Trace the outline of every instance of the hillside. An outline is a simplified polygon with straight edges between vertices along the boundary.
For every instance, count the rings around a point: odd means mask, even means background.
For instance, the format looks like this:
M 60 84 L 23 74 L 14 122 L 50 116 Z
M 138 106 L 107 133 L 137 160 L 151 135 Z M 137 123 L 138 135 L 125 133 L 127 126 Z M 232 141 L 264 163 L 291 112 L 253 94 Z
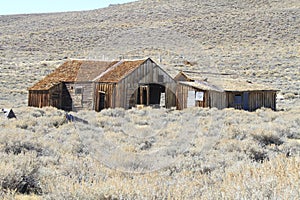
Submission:
M 120 57 L 131 58 L 150 56 L 157 60 L 162 59 L 161 65 L 171 74 L 175 74 L 181 70 L 224 72 L 236 74 L 241 77 L 268 84 L 272 84 L 279 89 L 289 98 L 297 97 L 299 87 L 299 80 L 300 12 L 300 3 L 296 0 L 277 1 L 273 0 L 268 1 L 258 0 L 247 2 L 239 0 L 233 1 L 222 0 L 214 1 L 169 1 L 165 0 L 157 1 L 144 0 L 121 5 L 112 5 L 106 8 L 91 11 L 45 14 L 0 16 L 0 42 L 1 91 L 11 96 L 1 98 L 1 104 L 6 104 L 2 101 L 17 95 L 19 104 L 26 104 L 26 100 L 20 100 L 26 97 L 26 88 L 50 72 L 66 58 L 87 58 L 113 60 Z M 193 67 L 183 65 L 183 59 L 193 63 Z
M 0 118 L 0 199 L 300 199 L 299 187 L 300 183 L 300 90 L 300 2 L 296 0 L 233 0 L 192 0 L 188 1 L 170 0 L 143 0 L 120 5 L 112 5 L 106 8 L 82 12 L 0 16 L 0 108 L 12 107 L 18 119 Z M 144 108 L 140 109 L 109 109 L 99 112 L 89 111 L 69 112 L 76 118 L 75 122 L 66 122 L 64 111 L 52 107 L 36 108 L 27 106 L 27 88 L 52 71 L 68 58 L 84 58 L 109 60 L 123 58 L 137 58 L 150 56 L 172 75 L 181 70 L 218 73 L 224 72 L 235 78 L 242 78 L 279 88 L 278 112 L 263 108 L 253 112 L 231 109 L 218 109 L 193 108 L 182 110 Z

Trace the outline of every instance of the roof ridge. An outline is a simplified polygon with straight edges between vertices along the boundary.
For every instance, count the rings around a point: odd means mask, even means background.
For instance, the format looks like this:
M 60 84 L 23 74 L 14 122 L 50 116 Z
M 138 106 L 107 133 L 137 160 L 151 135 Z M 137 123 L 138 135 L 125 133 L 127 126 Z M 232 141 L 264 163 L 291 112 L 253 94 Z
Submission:
M 99 75 L 92 80 L 93 82 L 99 79 L 103 76 L 110 71 L 114 69 L 125 61 L 121 60 L 115 64 L 114 65 L 110 67 Z

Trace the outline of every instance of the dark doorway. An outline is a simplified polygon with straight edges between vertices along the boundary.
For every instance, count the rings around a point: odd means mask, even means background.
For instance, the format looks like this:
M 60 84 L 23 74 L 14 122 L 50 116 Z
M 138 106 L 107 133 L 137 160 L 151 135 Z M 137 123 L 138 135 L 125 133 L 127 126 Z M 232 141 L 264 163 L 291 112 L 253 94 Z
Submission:
M 98 103 L 99 106 L 98 111 L 100 111 L 104 109 L 105 107 L 105 92 L 101 91 L 99 91 L 99 105 Z
M 64 83 L 62 86 L 62 90 L 60 98 L 61 98 L 61 103 L 60 107 L 57 107 L 66 111 L 71 111 L 72 109 L 73 102 L 71 96 L 67 87 Z
M 249 109 L 249 92 L 244 92 L 243 95 L 243 109 L 248 111 Z
M 162 93 L 165 93 L 165 86 L 157 84 L 149 84 L 145 85 L 142 85 L 138 88 L 136 98 L 136 104 L 140 104 L 148 106 L 160 107 Z
M 234 99 L 234 107 L 237 109 L 242 109 L 243 108 L 242 103 L 242 95 L 240 94 L 235 94 Z

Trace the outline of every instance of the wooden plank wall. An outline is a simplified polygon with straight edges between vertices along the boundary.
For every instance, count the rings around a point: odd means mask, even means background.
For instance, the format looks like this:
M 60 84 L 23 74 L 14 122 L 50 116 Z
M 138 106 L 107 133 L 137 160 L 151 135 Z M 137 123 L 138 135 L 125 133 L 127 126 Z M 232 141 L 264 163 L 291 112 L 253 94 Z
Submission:
M 49 106 L 60 108 L 60 101 L 61 103 L 60 97 L 61 89 L 61 84 L 57 84 L 48 90 L 41 90 L 43 91 L 37 90 L 30 90 L 29 93 L 28 102 L 28 106 L 39 107 L 39 108 Z
M 223 109 L 228 107 L 227 98 L 227 96 L 225 92 L 209 91 L 208 92 L 209 95 L 208 100 L 208 107 L 213 108 L 211 107 L 215 107 L 219 109 Z
M 195 90 L 191 87 L 180 84 L 178 84 L 177 87 L 176 95 L 177 97 L 177 101 L 176 105 L 177 109 L 181 110 L 187 108 L 187 101 L 188 95 L 188 91 Z
M 62 103 L 61 95 L 62 91 L 62 88 L 63 84 L 61 83 L 59 84 L 58 84 L 49 89 L 49 106 L 57 107 L 57 108 L 61 109 L 62 107 L 61 103 Z
M 119 82 L 116 87 L 116 92 L 115 107 L 122 107 L 126 109 L 132 107 L 132 102 L 137 90 L 141 84 L 159 84 L 171 90 L 175 93 L 176 91 L 176 82 L 165 72 L 153 62 L 150 60 L 148 60 L 136 69 L 126 77 Z M 173 102 L 175 107 L 175 102 L 171 99 L 167 99 L 167 102 L 170 102 L 169 105 Z M 175 98 L 171 95 L 166 95 L 166 98 Z
M 84 109 L 92 110 L 93 109 L 94 91 L 94 84 L 91 82 L 78 82 L 74 83 L 65 83 L 66 89 L 65 91 L 64 89 L 64 99 L 68 101 L 68 94 L 70 99 L 71 97 L 72 110 L 74 111 L 78 111 Z M 75 92 L 76 88 L 81 88 L 82 90 L 82 94 L 76 94 Z M 67 106 L 69 105 L 64 105 Z
M 263 107 L 267 108 L 271 108 L 272 110 L 276 110 L 276 92 L 272 91 L 257 91 L 253 92 L 250 92 L 249 95 L 249 110 L 252 111 L 253 111 L 259 108 Z
M 177 86 L 176 97 L 177 95 L 177 101 L 176 105 L 177 109 L 183 109 L 187 108 L 188 92 L 189 91 L 195 91 L 195 92 L 199 91 L 204 92 L 204 101 L 196 101 L 195 104 L 196 107 L 209 107 L 209 99 L 210 91 L 205 91 L 193 88 L 193 87 L 185 85 L 179 84 Z M 215 95 L 213 94 L 212 94 L 210 95 Z
M 276 110 L 276 92 L 274 91 L 247 91 L 249 94 L 249 111 L 255 111 L 255 110 L 263 107 L 267 108 L 271 108 L 272 110 Z M 227 92 L 228 96 L 228 107 L 235 107 L 234 102 L 234 96 L 237 94 L 241 94 L 241 96 L 245 96 L 243 94 L 243 92 Z
M 49 91 L 29 91 L 28 102 L 28 106 L 39 107 L 39 108 L 47 106 L 51 106 L 49 104 Z
M 176 107 L 176 98 L 177 100 L 176 93 L 176 88 L 174 89 L 170 89 L 173 87 L 171 86 L 169 87 L 168 85 L 165 90 L 165 99 L 166 97 L 165 102 L 166 100 L 165 105 L 166 108 Z
M 114 92 L 116 85 L 117 84 L 111 83 L 96 83 L 95 87 L 94 102 L 94 109 L 99 112 L 99 97 L 100 99 L 99 93 L 100 91 L 105 93 L 105 108 L 114 108 L 115 106 L 114 102 L 115 96 L 114 98 L 115 92 Z

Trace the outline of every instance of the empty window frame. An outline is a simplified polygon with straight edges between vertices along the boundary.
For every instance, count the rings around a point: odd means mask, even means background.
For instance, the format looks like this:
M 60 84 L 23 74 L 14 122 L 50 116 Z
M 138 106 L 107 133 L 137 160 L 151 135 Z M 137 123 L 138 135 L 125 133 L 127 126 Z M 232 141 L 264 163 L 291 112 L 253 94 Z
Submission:
M 83 94 L 83 88 L 81 87 L 75 87 L 75 95 L 78 95 Z

